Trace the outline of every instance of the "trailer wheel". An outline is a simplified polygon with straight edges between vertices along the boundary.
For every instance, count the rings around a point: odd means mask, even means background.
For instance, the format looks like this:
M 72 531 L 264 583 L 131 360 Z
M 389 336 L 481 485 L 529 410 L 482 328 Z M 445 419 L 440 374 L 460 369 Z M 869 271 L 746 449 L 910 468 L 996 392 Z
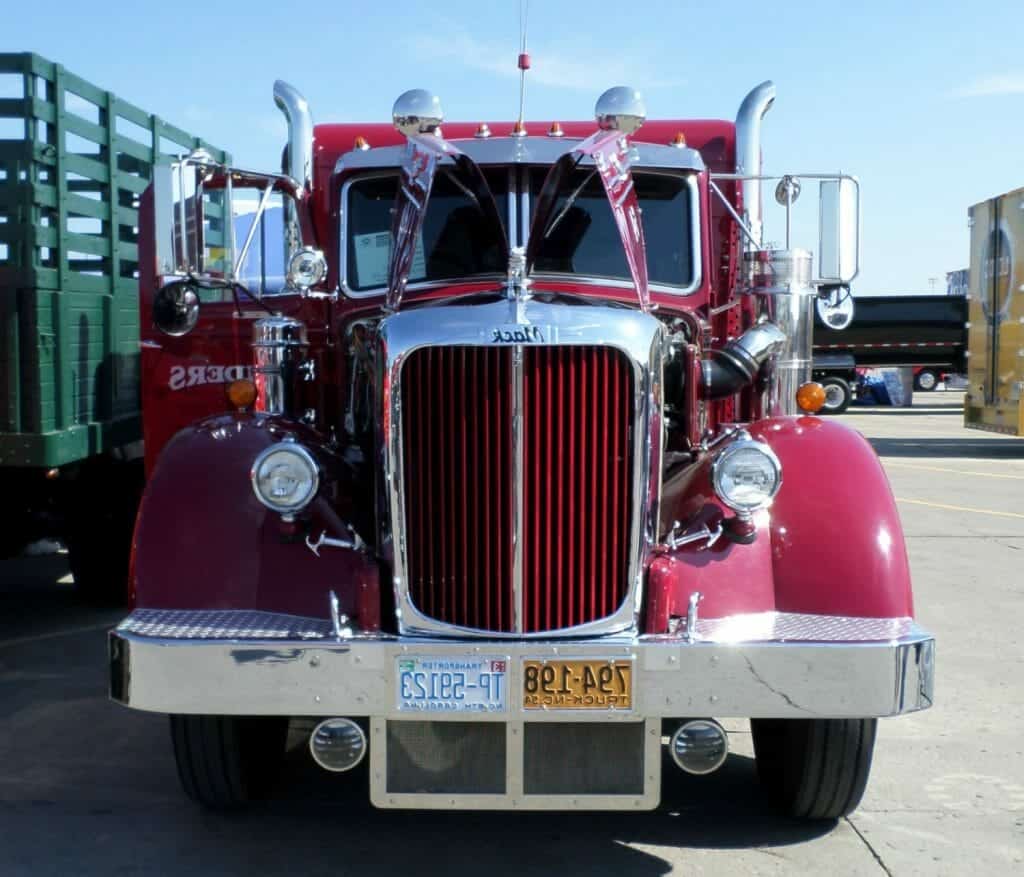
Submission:
M 191 799 L 211 809 L 224 810 L 237 808 L 267 792 L 276 778 L 285 753 L 289 719 L 282 717 L 171 715 L 170 720 L 172 742 L 180 781 L 185 794 Z
M 852 391 L 849 383 L 843 378 L 836 376 L 827 376 L 820 381 L 825 390 L 826 398 L 821 413 L 826 414 L 840 414 L 846 411 L 852 401 Z
M 918 391 L 929 392 L 934 391 L 937 387 L 940 379 L 939 375 L 936 371 L 929 369 L 923 369 L 914 376 L 914 389 Z
M 127 603 L 129 558 L 135 521 L 144 481 L 142 462 L 95 464 L 82 471 L 73 486 L 73 495 L 68 504 L 64 533 L 76 593 L 85 601 L 96 605 L 121 606 Z
M 770 796 L 791 817 L 813 820 L 838 819 L 854 811 L 862 798 L 869 777 L 878 719 L 753 719 L 751 725 L 757 771 L 760 781 Z

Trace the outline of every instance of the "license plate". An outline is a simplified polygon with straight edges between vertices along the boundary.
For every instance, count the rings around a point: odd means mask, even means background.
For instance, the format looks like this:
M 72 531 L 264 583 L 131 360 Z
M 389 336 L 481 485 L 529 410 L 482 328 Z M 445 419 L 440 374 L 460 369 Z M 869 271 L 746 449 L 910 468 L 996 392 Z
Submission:
M 403 657 L 396 658 L 396 710 L 403 712 L 502 712 L 506 710 L 507 680 L 507 660 L 490 658 L 434 657 Z
M 527 710 L 555 709 L 576 710 L 631 710 L 633 706 L 632 695 L 632 661 L 586 660 L 526 660 L 523 664 L 523 708 Z

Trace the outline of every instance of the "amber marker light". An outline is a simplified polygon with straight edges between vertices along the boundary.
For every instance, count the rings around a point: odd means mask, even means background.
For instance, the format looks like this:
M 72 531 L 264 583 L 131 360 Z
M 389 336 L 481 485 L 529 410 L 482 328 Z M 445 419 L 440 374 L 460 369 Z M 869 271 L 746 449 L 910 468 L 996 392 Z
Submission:
M 362 135 L 357 135 L 354 140 L 354 149 L 362 151 L 367 151 L 370 147 L 370 145 L 366 138 Z
M 226 393 L 228 400 L 232 407 L 238 410 L 246 410 L 252 407 L 256 400 L 257 395 L 257 391 L 255 383 L 248 379 L 240 379 L 230 382 L 226 389 Z
M 684 134 L 682 131 L 678 131 L 674 136 L 670 144 L 671 145 L 678 148 L 682 148 L 686 146 L 686 139 Z
M 564 131 L 559 122 L 555 121 L 552 124 L 547 133 L 547 136 L 552 137 L 564 137 Z
M 803 411 L 807 413 L 817 413 L 824 406 L 826 399 L 826 393 L 824 388 L 820 383 L 814 382 L 808 382 L 801 385 L 798 390 L 796 396 L 797 405 Z

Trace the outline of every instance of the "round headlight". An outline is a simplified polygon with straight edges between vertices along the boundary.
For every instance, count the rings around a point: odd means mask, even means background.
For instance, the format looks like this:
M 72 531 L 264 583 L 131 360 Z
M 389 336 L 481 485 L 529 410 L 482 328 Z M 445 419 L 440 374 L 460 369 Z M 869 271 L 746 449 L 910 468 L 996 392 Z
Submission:
M 293 442 L 285 441 L 267 447 L 256 457 L 251 470 L 251 479 L 256 497 L 269 509 L 285 514 L 297 512 L 309 504 L 316 493 L 319 483 L 319 472 L 317 464 L 307 449 Z
M 741 436 L 718 455 L 712 467 L 712 479 L 714 490 L 723 503 L 741 515 L 768 507 L 782 484 L 781 464 L 770 447 L 747 436 Z
M 303 247 L 294 253 L 289 262 L 287 274 L 287 280 L 290 286 L 303 290 L 307 290 L 323 281 L 327 272 L 327 263 L 322 252 L 311 247 Z

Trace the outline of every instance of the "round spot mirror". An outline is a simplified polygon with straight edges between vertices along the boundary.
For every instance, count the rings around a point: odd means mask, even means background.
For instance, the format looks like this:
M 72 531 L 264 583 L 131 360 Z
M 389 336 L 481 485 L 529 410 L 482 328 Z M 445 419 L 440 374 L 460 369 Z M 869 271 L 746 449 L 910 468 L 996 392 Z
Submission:
M 197 290 L 187 282 L 177 281 L 166 285 L 157 292 L 153 304 L 153 321 L 155 326 L 165 334 L 176 337 L 183 336 L 193 329 L 199 319 L 200 301 Z

